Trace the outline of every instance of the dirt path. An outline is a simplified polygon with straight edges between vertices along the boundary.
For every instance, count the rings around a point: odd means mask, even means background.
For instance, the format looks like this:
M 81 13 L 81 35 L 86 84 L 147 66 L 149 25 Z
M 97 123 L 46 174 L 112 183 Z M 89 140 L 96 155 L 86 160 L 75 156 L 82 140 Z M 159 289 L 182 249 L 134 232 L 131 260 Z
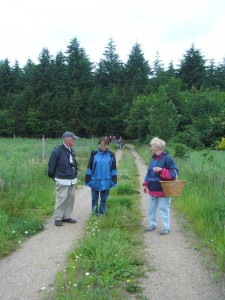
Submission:
M 65 224 L 60 228 L 55 226 L 53 218 L 47 220 L 44 231 L 31 238 L 22 244 L 21 248 L 10 256 L 0 261 L 0 300 L 42 300 L 46 289 L 49 290 L 54 279 L 56 273 L 64 268 L 68 251 L 75 247 L 85 231 L 86 223 L 90 216 L 91 210 L 90 189 L 86 187 L 82 186 L 76 192 L 75 208 L 73 217 L 78 220 L 78 224 Z M 155 300 L 213 300 L 225 300 L 225 293 L 222 295 L 222 286 L 216 285 L 211 278 L 211 274 L 202 267 L 200 254 L 194 251 L 192 245 L 186 239 L 173 215 L 172 220 L 171 233 L 167 236 L 159 236 L 159 229 L 150 233 L 144 234 L 146 249 L 149 257 L 149 261 L 154 265 L 155 271 L 149 273 L 147 278 L 142 281 L 142 285 L 146 299 Z M 140 176 L 140 188 L 142 192 L 141 184 L 146 172 L 146 167 L 140 158 L 134 150 L 132 146 L 129 146 L 136 160 Z M 146 194 L 141 192 L 142 201 L 143 221 L 144 225 L 147 225 L 147 207 Z M 120 162 L 122 151 L 116 151 L 117 162 Z M 223 293 L 225 288 L 223 285 Z
M 142 285 L 146 298 L 152 300 L 210 300 L 214 299 L 221 300 L 225 300 L 225 282 L 218 284 L 212 279 L 212 273 L 208 271 L 203 267 L 201 253 L 194 250 L 190 240 L 188 240 L 187 236 L 182 232 L 181 227 L 176 220 L 172 210 L 171 221 L 171 232 L 166 236 L 159 235 L 160 227 L 160 222 L 156 230 L 152 232 L 144 233 L 146 250 L 151 263 L 155 270 L 155 271 L 148 273 L 148 277 L 142 281 Z M 134 150 L 133 146 L 129 145 L 131 151 L 136 160 L 140 176 L 141 203 L 142 203 L 143 222 L 144 226 L 148 226 L 148 218 L 147 195 L 143 193 L 142 182 L 145 176 L 147 168 L 138 154 Z
M 8 257 L 0 261 L 0 300 L 41 300 L 46 290 L 49 290 L 57 272 L 64 269 L 68 252 L 76 246 L 79 240 L 83 235 L 86 227 L 86 223 L 91 215 L 91 195 L 90 188 L 81 185 L 75 193 L 75 200 L 74 213 L 72 217 L 79 221 L 75 224 L 70 224 L 64 223 L 62 227 L 55 227 L 53 218 L 48 219 L 46 222 L 44 231 L 32 237 L 20 246 L 21 248 Z M 122 151 L 117 151 L 116 154 L 117 164 L 121 160 Z

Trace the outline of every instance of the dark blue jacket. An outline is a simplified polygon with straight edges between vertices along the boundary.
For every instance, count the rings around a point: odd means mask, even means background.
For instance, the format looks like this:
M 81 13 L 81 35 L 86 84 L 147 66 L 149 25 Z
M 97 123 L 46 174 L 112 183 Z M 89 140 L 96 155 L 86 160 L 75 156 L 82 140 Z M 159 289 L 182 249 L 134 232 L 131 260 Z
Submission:
M 95 150 L 97 151 L 92 151 L 91 154 L 88 165 L 86 173 L 85 181 L 85 185 L 86 185 L 96 190 L 101 190 L 99 191 L 108 190 L 112 187 L 116 186 L 117 182 L 117 171 L 115 155 L 109 150 L 103 152 L 99 150 Z
M 162 191 L 162 188 L 160 182 L 160 181 L 164 179 L 162 177 L 161 178 L 159 173 L 155 173 L 152 168 L 156 167 L 165 168 L 170 171 L 171 180 L 175 179 L 179 172 L 179 170 L 176 164 L 173 159 L 168 153 L 164 152 L 162 152 L 162 156 L 158 159 L 155 155 L 153 155 L 149 165 L 145 179 L 145 183 L 146 181 L 148 185 L 148 188 L 152 191 Z
M 48 164 L 49 171 L 49 177 L 61 179 L 72 179 L 70 180 L 77 178 L 77 163 L 75 157 L 75 153 L 73 149 L 67 149 L 63 143 L 62 145 L 55 147 L 50 156 Z M 73 162 L 71 164 L 70 159 L 70 155 L 71 153 Z

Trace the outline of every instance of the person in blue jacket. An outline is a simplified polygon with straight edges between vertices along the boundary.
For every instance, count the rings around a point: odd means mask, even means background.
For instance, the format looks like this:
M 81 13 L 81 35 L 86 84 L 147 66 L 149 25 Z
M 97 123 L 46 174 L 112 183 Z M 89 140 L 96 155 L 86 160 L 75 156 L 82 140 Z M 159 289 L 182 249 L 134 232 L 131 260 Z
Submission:
M 114 153 L 109 150 L 109 141 L 107 137 L 101 137 L 98 142 L 98 150 L 93 150 L 91 153 L 86 172 L 85 185 L 91 187 L 92 205 L 92 212 L 97 215 L 104 215 L 106 208 L 106 203 L 109 193 L 110 188 L 117 186 L 117 172 L 116 159 Z M 99 195 L 101 199 L 100 204 L 100 208 L 98 204 Z
M 65 132 L 62 137 L 63 139 L 63 144 L 58 146 L 54 148 L 50 156 L 48 163 L 48 176 L 54 180 L 56 185 L 56 199 L 54 215 L 55 225 L 58 226 L 62 226 L 62 222 L 72 223 L 76 223 L 77 221 L 71 217 L 73 210 L 75 199 L 75 193 L 74 186 L 77 182 L 77 164 L 73 148 L 75 140 L 79 138 L 71 132 Z
M 163 190 L 160 181 L 163 180 L 175 180 L 179 172 L 179 170 L 174 160 L 168 153 L 163 150 L 166 143 L 162 140 L 156 137 L 151 140 L 150 144 L 152 153 L 152 158 L 148 167 L 147 173 L 143 185 L 145 193 L 148 193 L 149 215 L 149 226 L 145 229 L 149 232 L 152 231 L 156 228 L 157 224 L 157 211 L 159 210 L 161 218 L 163 225 L 162 231 L 160 233 L 161 235 L 165 235 L 169 233 L 170 229 L 170 207 L 171 197 L 164 196 Z

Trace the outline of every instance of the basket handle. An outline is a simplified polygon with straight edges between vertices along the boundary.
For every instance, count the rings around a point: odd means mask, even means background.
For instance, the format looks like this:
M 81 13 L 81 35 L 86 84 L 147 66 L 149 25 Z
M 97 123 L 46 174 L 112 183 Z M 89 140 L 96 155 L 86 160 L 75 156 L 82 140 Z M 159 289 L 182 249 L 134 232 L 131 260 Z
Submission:
M 176 176 L 175 180 L 179 180 L 178 179 L 177 171 L 174 169 L 170 169 L 173 170 L 175 172 Z

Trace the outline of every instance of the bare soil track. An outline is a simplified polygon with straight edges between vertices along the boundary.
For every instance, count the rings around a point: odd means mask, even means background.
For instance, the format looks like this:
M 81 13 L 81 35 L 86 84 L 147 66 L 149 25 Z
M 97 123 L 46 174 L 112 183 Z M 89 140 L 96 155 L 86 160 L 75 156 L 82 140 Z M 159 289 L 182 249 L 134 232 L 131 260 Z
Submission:
M 82 238 L 86 227 L 86 223 L 90 216 L 91 210 L 90 189 L 83 186 L 76 190 L 74 213 L 73 217 L 77 219 L 77 224 L 65 224 L 61 227 L 55 227 L 53 218 L 47 219 L 44 231 L 32 237 L 20 246 L 21 248 L 8 257 L 0 261 L 0 300 L 37 300 L 44 299 L 44 292 L 51 289 L 56 273 L 64 268 L 66 261 L 68 252 L 76 246 L 80 238 Z M 159 236 L 160 225 L 155 231 L 148 233 L 144 233 L 144 238 L 148 263 L 153 266 L 155 270 L 148 273 L 146 278 L 142 280 L 141 285 L 146 299 L 157 300 L 225 300 L 225 282 L 216 283 L 212 278 L 212 273 L 204 268 L 202 264 L 201 253 L 194 250 L 193 246 L 191 242 L 184 233 L 181 227 L 172 213 L 171 220 L 171 231 L 169 235 L 165 236 Z M 146 172 L 146 166 L 135 151 L 132 145 L 127 145 L 135 158 L 140 176 L 141 205 L 143 216 L 143 225 L 148 226 L 147 213 L 147 196 L 143 193 L 141 184 Z M 117 162 L 121 159 L 122 151 L 118 150 L 116 154 Z

